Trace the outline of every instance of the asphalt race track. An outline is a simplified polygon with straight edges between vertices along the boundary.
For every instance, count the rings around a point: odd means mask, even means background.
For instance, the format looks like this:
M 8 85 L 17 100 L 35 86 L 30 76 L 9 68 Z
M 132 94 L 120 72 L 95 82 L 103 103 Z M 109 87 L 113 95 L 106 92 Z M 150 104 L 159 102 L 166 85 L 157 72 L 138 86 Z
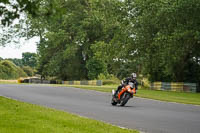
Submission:
M 171 103 L 145 99 L 141 98 L 133 98 L 127 103 L 125 107 L 118 107 L 111 106 L 110 102 L 111 98 L 111 94 L 107 93 L 85 90 L 75 88 L 65 87 L 58 87 L 46 85 L 20 85 L 14 84 L 10 85 L 4 84 L 0 84 L 0 96 L 4 96 L 21 101 L 37 104 L 70 112 L 91 118 L 114 124 L 123 127 L 135 129 L 139 130 L 146 133 L 200 133 L 200 106 L 187 105 L 183 104 Z

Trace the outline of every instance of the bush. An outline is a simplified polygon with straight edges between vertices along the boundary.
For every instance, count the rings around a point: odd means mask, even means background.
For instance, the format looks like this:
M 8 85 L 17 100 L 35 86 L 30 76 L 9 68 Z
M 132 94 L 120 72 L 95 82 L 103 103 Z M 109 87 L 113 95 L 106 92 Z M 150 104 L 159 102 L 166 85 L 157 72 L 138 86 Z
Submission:
M 98 75 L 98 80 L 102 80 L 103 81 L 103 85 L 108 85 L 119 84 L 120 82 L 120 80 L 112 74 L 107 74 L 105 75 L 101 73 L 101 74 Z
M 104 61 L 96 59 L 97 58 L 93 58 L 89 60 L 88 59 L 86 66 L 86 67 L 88 70 L 88 75 L 89 79 L 94 79 L 98 78 L 98 74 L 99 75 L 102 73 L 107 73 L 107 67 Z
M 150 82 L 147 78 L 143 78 L 141 81 L 143 87 L 145 88 L 149 88 L 150 86 Z
M 8 70 L 4 65 L 0 64 L 0 79 L 8 79 L 8 75 L 7 72 Z
M 22 77 L 27 77 L 27 75 L 24 71 L 24 70 L 19 67 L 17 67 L 17 71 L 18 75 L 17 78 Z
M 113 80 L 101 80 L 103 81 L 103 85 L 115 85 L 121 83 L 119 81 Z
M 100 73 L 97 78 L 99 80 L 106 80 L 108 78 L 104 75 L 106 74 Z
M 4 61 L 0 61 L 0 79 L 16 79 L 20 77 L 25 77 L 27 76 L 25 72 L 20 68 L 15 65 L 15 64 L 10 61 L 6 60 L 2 60 Z
M 29 76 L 32 77 L 34 75 L 34 71 L 31 67 L 27 66 L 23 66 L 22 68 L 25 73 Z

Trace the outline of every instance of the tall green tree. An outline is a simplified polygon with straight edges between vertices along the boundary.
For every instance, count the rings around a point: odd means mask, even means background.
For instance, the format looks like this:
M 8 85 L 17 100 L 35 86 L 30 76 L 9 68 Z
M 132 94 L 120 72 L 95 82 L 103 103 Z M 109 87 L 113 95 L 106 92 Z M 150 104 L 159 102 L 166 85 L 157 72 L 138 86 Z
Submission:
M 200 18 L 198 14 L 200 7 L 198 6 L 200 3 L 198 0 L 179 0 L 175 1 L 169 0 L 136 0 L 131 2 L 127 0 L 126 3 L 129 5 L 130 19 L 133 23 L 132 29 L 132 33 L 135 35 L 134 40 L 137 46 L 137 51 L 141 58 L 143 56 L 143 72 L 149 75 L 152 81 L 182 81 L 195 82 L 199 81 L 198 75 L 199 71 L 199 52 L 200 47 L 199 42 L 199 23 Z M 194 71 L 191 71 L 191 67 L 192 67 Z
M 24 52 L 26 53 L 22 53 L 22 62 L 23 66 L 29 66 L 33 68 L 36 67 L 37 63 L 37 57 L 36 53 Z
M 34 32 L 41 37 L 41 41 L 38 46 L 39 54 L 39 65 L 38 70 L 44 75 L 48 76 L 53 76 L 57 77 L 61 79 L 87 79 L 89 75 L 90 67 L 85 66 L 94 59 L 93 57 L 97 51 L 91 50 L 91 46 L 95 45 L 99 42 L 104 41 L 106 44 L 117 43 L 117 39 L 119 36 L 117 32 L 121 33 L 121 29 L 120 25 L 121 17 L 117 15 L 121 15 L 120 5 L 123 4 L 119 1 L 112 0 L 112 1 L 105 0 L 101 1 L 97 0 L 72 0 L 66 1 L 60 0 L 58 1 L 48 1 L 42 6 L 41 10 L 41 14 L 43 14 L 40 19 L 30 19 L 31 26 L 34 27 L 38 24 L 35 23 L 37 21 L 45 23 L 42 28 L 46 30 L 41 30 L 40 26 L 38 26 L 38 32 Z M 114 54 L 110 54 L 114 59 Z M 103 63 L 109 63 L 108 61 Z

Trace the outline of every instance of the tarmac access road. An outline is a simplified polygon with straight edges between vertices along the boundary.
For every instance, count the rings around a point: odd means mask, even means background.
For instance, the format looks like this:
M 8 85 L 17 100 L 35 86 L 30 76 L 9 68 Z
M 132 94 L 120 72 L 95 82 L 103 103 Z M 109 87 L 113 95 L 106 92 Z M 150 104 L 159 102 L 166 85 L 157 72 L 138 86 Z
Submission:
M 200 133 L 200 106 L 189 105 L 183 104 L 164 102 L 160 101 L 141 98 L 134 97 L 133 99 L 129 100 L 125 107 L 115 106 L 110 105 L 111 93 L 106 93 L 100 92 L 69 87 L 59 87 L 47 85 L 42 85 L 32 84 L 28 85 L 20 84 L 0 84 L 0 96 L 4 96 L 21 101 L 36 104 L 69 112 L 90 118 L 103 121 L 117 126 L 140 130 L 141 132 L 150 133 Z

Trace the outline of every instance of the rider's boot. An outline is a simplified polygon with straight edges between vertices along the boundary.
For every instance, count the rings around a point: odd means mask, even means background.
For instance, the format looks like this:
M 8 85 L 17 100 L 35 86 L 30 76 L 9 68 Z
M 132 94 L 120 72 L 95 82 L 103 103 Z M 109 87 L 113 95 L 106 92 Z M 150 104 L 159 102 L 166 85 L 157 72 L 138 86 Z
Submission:
M 114 94 L 114 97 L 117 98 L 118 91 L 116 90 Z
M 113 96 L 115 101 L 118 102 L 118 94 L 117 96 L 118 92 L 116 90 Z

